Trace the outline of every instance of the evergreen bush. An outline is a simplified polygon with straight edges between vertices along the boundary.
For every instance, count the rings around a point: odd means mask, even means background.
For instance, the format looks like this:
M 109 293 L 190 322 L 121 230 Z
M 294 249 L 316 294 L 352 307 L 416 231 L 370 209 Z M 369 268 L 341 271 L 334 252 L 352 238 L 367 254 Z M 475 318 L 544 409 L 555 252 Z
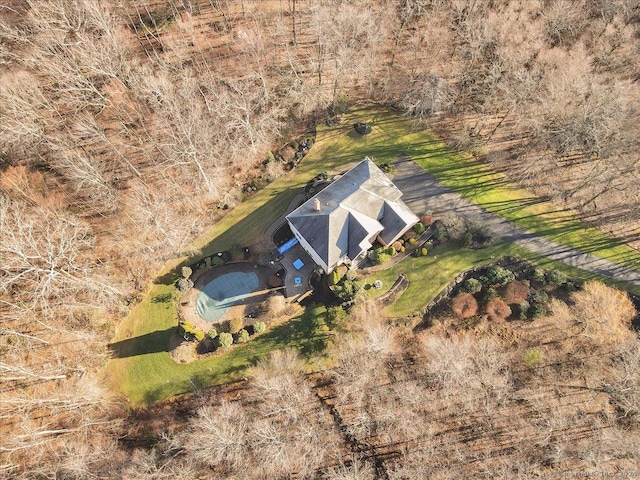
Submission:
M 554 286 L 558 286 L 566 282 L 567 279 L 565 274 L 557 270 L 547 270 L 544 275 L 545 283 L 548 285 Z
M 463 284 L 463 288 L 464 292 L 465 292 L 473 294 L 480 292 L 482 289 L 482 284 L 478 279 L 474 278 L 468 278 Z
M 218 335 L 218 341 L 221 348 L 226 348 L 230 347 L 233 343 L 233 336 L 229 333 L 223 332 Z
M 515 280 L 515 274 L 509 270 L 505 268 L 498 265 L 493 265 L 495 266 L 491 266 L 487 269 L 486 276 L 490 285 L 503 286 L 512 281 Z
M 237 343 L 246 343 L 249 339 L 249 334 L 247 330 L 246 329 L 242 329 L 238 332 L 237 339 Z

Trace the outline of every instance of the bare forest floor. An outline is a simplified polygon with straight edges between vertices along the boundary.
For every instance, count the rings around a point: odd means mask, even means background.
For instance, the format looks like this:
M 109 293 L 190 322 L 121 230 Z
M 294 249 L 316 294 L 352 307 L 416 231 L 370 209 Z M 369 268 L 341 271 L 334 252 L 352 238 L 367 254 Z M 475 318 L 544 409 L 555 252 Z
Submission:
M 485 319 L 470 329 L 467 323 L 452 317 L 434 321 L 430 329 L 417 336 L 388 329 L 370 318 L 359 316 L 373 313 L 370 305 L 365 312 L 354 312 L 350 321 L 361 321 L 360 327 L 352 324 L 352 334 L 334 338 L 334 353 L 341 363 L 323 373 L 303 374 L 297 370 L 295 356 L 278 354 L 257 366 L 245 382 L 210 389 L 131 412 L 125 443 L 130 447 L 167 449 L 166 432 L 180 432 L 190 425 L 192 440 L 202 444 L 185 443 L 181 456 L 187 460 L 202 452 L 224 451 L 224 460 L 207 459 L 214 472 L 234 478 L 241 472 L 234 466 L 233 445 L 221 443 L 220 428 L 231 419 L 220 418 L 233 406 L 236 417 L 255 419 L 235 424 L 237 451 L 243 453 L 243 478 L 297 473 L 306 477 L 343 478 L 331 475 L 359 472 L 359 478 L 472 478 L 487 472 L 494 478 L 528 478 L 591 473 L 595 475 L 638 475 L 637 422 L 623 413 L 638 397 L 621 397 L 626 381 L 638 382 L 638 345 L 631 332 L 620 331 L 622 343 L 599 343 L 578 333 L 582 329 L 562 302 L 554 304 L 553 315 L 528 322 L 494 323 Z M 262 456 L 274 453 L 251 438 L 260 438 L 259 418 L 268 414 L 274 423 L 269 442 L 278 441 L 284 456 L 272 464 Z M 304 417 L 311 415 L 319 428 L 302 451 L 294 435 L 306 427 Z M 631 376 L 618 375 L 629 367 Z M 298 449 L 293 457 L 283 453 Z

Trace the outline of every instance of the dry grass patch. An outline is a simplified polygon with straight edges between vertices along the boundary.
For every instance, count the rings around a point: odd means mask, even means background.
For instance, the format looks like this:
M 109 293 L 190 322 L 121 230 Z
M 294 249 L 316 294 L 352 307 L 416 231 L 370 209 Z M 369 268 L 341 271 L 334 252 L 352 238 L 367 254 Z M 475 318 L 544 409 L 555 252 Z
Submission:
M 571 298 L 574 303 L 572 310 L 576 320 L 582 328 L 582 333 L 597 342 L 604 343 L 620 344 L 633 335 L 630 329 L 632 320 L 636 312 L 633 304 L 625 292 L 607 286 L 601 282 L 592 281 L 584 284 L 583 289 L 573 294 Z

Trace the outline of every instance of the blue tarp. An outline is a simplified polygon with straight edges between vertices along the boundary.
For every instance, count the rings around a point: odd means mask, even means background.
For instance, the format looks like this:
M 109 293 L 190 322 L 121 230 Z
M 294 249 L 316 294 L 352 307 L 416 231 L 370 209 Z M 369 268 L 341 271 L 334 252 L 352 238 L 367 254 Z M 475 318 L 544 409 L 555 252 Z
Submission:
M 278 248 L 279 254 L 283 254 L 288 250 L 299 243 L 298 239 L 295 237 L 293 237 Z

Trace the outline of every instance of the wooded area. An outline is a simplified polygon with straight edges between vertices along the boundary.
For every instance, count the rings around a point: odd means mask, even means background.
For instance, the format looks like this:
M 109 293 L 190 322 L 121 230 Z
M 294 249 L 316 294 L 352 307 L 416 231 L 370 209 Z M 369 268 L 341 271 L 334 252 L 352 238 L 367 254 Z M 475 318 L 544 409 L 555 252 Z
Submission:
M 332 408 L 316 418 L 302 412 L 322 394 L 293 367 L 260 365 L 249 390 L 263 400 L 214 405 L 197 412 L 203 421 L 188 434 L 169 435 L 153 449 L 123 449 L 117 440 L 127 433 L 122 400 L 109 393 L 99 375 L 115 325 L 142 296 L 156 272 L 229 208 L 241 201 L 247 185 L 259 174 L 269 181 L 285 173 L 286 162 L 263 162 L 270 153 L 301 130 L 325 121 L 355 102 L 378 102 L 396 108 L 442 135 L 453 147 L 468 150 L 514 180 L 640 249 L 639 46 L 639 0 L 516 1 L 440 0 L 316 0 L 8 0 L 0 9 L 0 228 L 1 475 L 7 477 L 114 477 L 191 478 L 191 472 L 209 464 L 234 476 L 245 465 L 279 476 L 288 471 L 331 478 L 420 478 L 421 473 L 398 473 L 401 465 L 377 464 L 377 454 L 407 456 L 404 469 L 428 468 L 420 459 L 432 454 L 465 460 L 464 441 L 408 447 L 428 433 L 431 424 L 417 425 L 413 417 L 426 415 L 424 373 L 438 392 L 454 387 L 435 376 L 434 363 L 415 363 L 398 385 L 394 376 L 408 365 L 382 330 L 373 347 L 354 343 L 352 355 L 365 350 L 372 360 L 331 372 Z M 577 359 L 575 374 L 585 368 L 585 392 L 614 402 L 592 416 L 536 405 L 537 392 L 521 402 L 512 388 L 519 373 L 464 365 L 474 375 L 490 375 L 471 386 L 455 384 L 474 399 L 485 398 L 486 415 L 464 428 L 490 434 L 502 428 L 492 413 L 524 404 L 535 416 L 542 465 L 563 465 L 569 427 L 595 450 L 579 453 L 594 462 L 615 456 L 622 470 L 637 457 L 637 426 L 624 427 L 627 418 L 637 419 L 637 397 L 627 398 L 624 382 L 638 377 L 629 361 L 638 351 L 622 342 L 594 357 Z M 508 355 L 496 344 L 433 338 L 418 348 L 417 359 L 454 348 L 478 356 L 479 349 L 506 364 Z M 402 415 L 383 419 L 391 389 L 413 387 L 414 394 L 399 393 Z M 345 455 L 343 433 L 333 425 L 338 414 L 357 442 L 367 441 Z M 452 476 L 481 471 L 483 460 L 496 458 L 487 448 L 468 470 L 449 469 Z M 231 435 L 203 451 L 197 435 Z M 391 447 L 388 432 L 392 427 L 406 432 L 398 447 Z M 304 463 L 288 463 L 300 448 L 313 449 Z M 250 441 L 258 449 L 251 459 L 238 446 Z M 240 419 L 231 426 L 219 423 L 221 412 Z M 636 408 L 634 415 L 617 413 L 625 401 Z M 522 451 L 523 462 L 538 462 L 538 456 Z M 318 429 L 327 433 L 325 445 L 316 444 Z M 130 471 L 119 470 L 127 458 L 134 458 Z M 337 356 L 348 366 L 350 356 L 344 350 Z M 291 393 L 284 399 L 270 395 L 278 390 Z M 501 467 L 507 477 L 509 453 Z M 374 448 L 374 456 L 354 454 Z M 293 389 L 301 381 L 308 389 Z

